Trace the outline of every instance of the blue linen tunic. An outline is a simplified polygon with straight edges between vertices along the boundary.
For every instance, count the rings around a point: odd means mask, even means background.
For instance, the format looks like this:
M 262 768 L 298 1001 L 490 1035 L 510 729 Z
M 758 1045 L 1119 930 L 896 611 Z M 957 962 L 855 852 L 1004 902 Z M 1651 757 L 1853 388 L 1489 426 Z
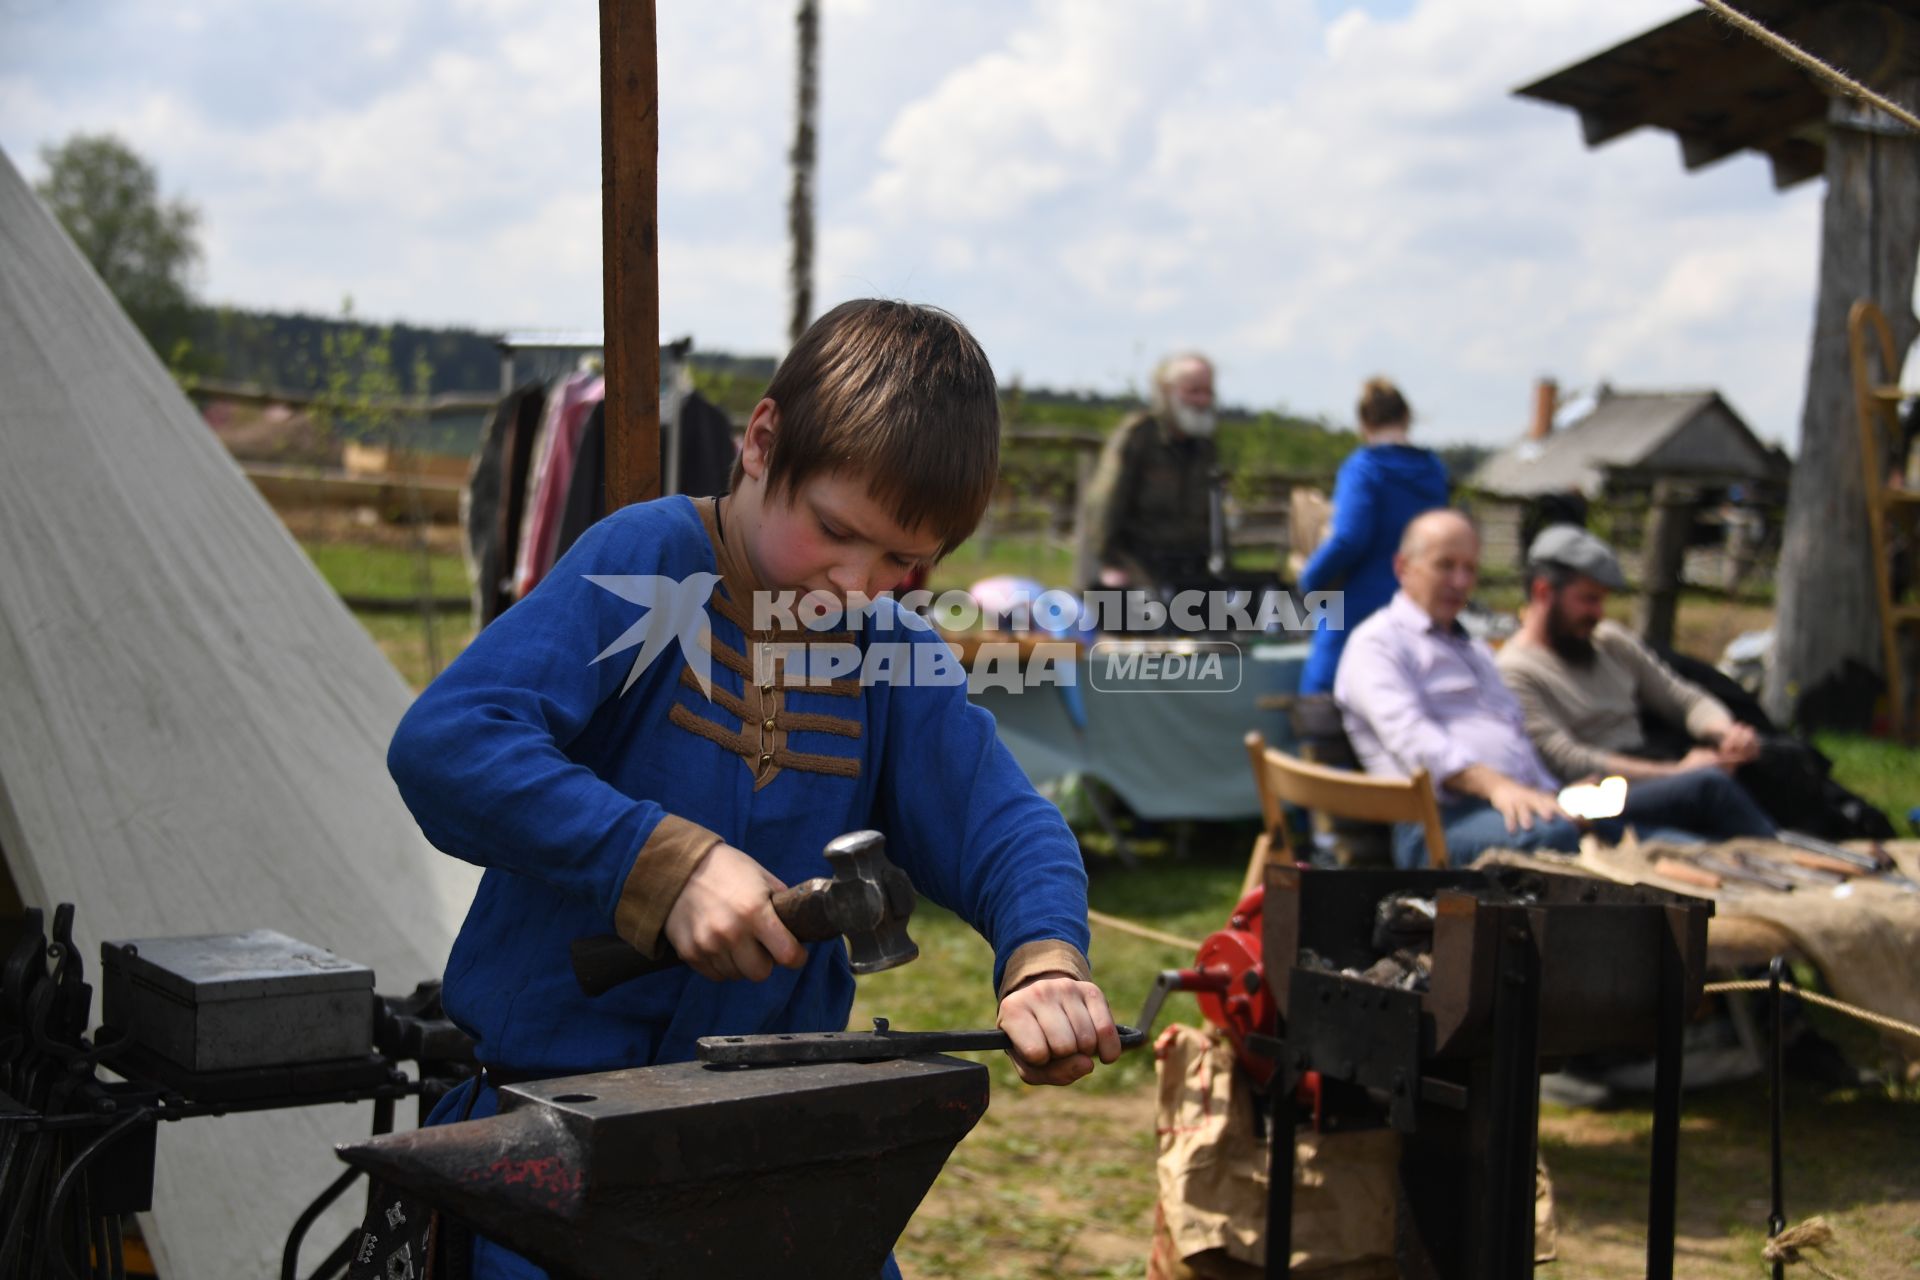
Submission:
M 476 1038 L 481 1061 L 522 1071 L 594 1071 L 690 1059 L 701 1035 L 843 1029 L 853 998 L 853 978 L 841 944 L 814 944 L 802 970 L 776 969 L 766 982 L 708 982 L 679 965 L 589 999 L 576 987 L 568 956 L 573 939 L 614 931 L 614 914 L 639 851 L 667 813 L 698 824 L 750 854 L 788 885 L 829 871 L 822 848 L 845 831 L 876 826 L 888 835 L 887 854 L 925 896 L 965 918 L 994 946 L 996 989 L 1010 955 L 1025 943 L 1057 939 L 1087 951 L 1085 872 L 1076 841 L 1056 808 L 1038 795 L 997 738 L 992 716 L 967 702 L 964 676 L 939 637 L 883 600 L 852 635 L 863 654 L 894 645 L 895 670 L 945 670 L 958 676 L 945 683 L 866 682 L 849 695 L 816 688 L 786 689 L 785 709 L 852 723 L 787 733 L 787 757 L 801 763 L 760 776 L 757 759 L 718 739 L 757 734 L 686 678 L 687 650 L 671 642 L 623 693 L 635 649 L 596 662 L 645 612 L 587 575 L 719 575 L 720 561 L 697 504 L 678 496 L 624 508 L 590 528 L 535 591 L 494 620 L 417 700 L 395 732 L 388 766 L 425 834 L 438 848 L 487 869 L 447 965 L 443 998 L 449 1016 Z M 716 603 L 727 582 L 704 607 L 714 649 L 745 656 L 749 637 Z M 713 662 L 713 699 L 742 698 L 742 672 Z

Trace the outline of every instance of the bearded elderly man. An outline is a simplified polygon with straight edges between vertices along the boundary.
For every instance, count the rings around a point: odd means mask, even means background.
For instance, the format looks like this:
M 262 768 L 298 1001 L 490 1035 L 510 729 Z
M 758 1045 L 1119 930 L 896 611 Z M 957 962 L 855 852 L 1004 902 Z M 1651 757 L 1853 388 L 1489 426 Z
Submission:
M 1127 418 L 1108 438 L 1083 500 L 1101 587 L 1149 589 L 1197 584 L 1207 578 L 1211 536 L 1211 502 L 1218 457 L 1214 441 L 1214 369 L 1208 358 L 1186 352 L 1163 360 L 1154 372 L 1150 409 Z
M 1503 648 L 1497 660 L 1501 675 L 1520 701 L 1528 734 L 1550 769 L 1564 781 L 1598 773 L 1647 780 L 1712 767 L 1729 773 L 1760 756 L 1761 741 L 1754 727 L 1738 722 L 1726 707 L 1703 689 L 1682 679 L 1631 632 L 1604 616 L 1610 594 L 1627 586 L 1616 555 L 1604 541 L 1580 526 L 1562 524 L 1544 529 L 1530 545 L 1527 558 L 1528 606 L 1521 630 Z M 1695 746 L 1677 762 L 1654 758 L 1647 749 L 1641 718 L 1645 711 L 1684 731 Z
M 1474 525 L 1457 510 L 1424 513 L 1409 524 L 1393 564 L 1400 588 L 1388 605 L 1361 624 L 1349 641 L 1336 674 L 1334 694 L 1356 753 L 1369 773 L 1406 777 L 1423 768 L 1436 783 L 1449 859 L 1464 866 L 1491 848 L 1574 851 L 1585 830 L 1615 840 L 1628 825 L 1650 838 L 1689 840 L 1773 835 L 1773 826 L 1725 772 L 1710 768 L 1631 782 L 1621 817 L 1582 825 L 1559 807 L 1556 781 L 1525 733 L 1522 708 L 1502 680 L 1489 647 L 1468 635 L 1458 620 L 1477 581 L 1481 545 Z M 1394 835 L 1395 862 L 1404 869 L 1421 865 L 1425 847 L 1420 828 L 1405 823 Z

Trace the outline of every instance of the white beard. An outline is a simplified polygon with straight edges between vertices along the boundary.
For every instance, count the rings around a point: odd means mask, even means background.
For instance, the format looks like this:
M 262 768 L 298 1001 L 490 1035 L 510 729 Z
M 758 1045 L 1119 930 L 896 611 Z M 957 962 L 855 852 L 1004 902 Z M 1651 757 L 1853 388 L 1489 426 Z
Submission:
M 1198 409 L 1177 401 L 1169 406 L 1173 424 L 1182 434 L 1202 438 L 1212 437 L 1216 426 L 1215 413 L 1210 409 Z

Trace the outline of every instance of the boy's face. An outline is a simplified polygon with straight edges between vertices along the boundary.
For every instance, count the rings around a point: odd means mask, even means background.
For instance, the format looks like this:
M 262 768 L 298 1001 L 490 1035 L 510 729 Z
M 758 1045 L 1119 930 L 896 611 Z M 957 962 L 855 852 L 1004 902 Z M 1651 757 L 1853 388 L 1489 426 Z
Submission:
M 743 484 L 735 496 L 751 506 L 753 517 L 746 526 L 747 554 L 763 586 L 771 590 L 825 591 L 843 602 L 854 593 L 874 597 L 897 586 L 918 563 L 930 563 L 940 551 L 941 538 L 924 530 L 903 528 L 869 493 L 866 476 L 844 471 L 819 472 L 775 498 L 766 494 L 765 467 L 778 417 L 766 422 L 757 408 L 742 447 Z

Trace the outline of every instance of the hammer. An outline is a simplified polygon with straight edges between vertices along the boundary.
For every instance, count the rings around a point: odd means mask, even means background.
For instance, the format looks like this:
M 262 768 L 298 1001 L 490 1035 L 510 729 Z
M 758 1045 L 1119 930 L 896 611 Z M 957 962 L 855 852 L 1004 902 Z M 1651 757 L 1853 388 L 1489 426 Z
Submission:
M 843 834 L 827 844 L 823 853 L 834 872 L 770 894 L 772 905 L 781 922 L 802 942 L 819 942 L 846 935 L 854 974 L 881 972 L 916 959 L 919 950 L 904 928 L 915 906 L 916 895 L 910 879 L 884 856 L 884 837 L 879 831 L 865 830 Z M 598 996 L 616 986 L 681 962 L 663 937 L 659 956 L 649 958 L 615 935 L 602 935 L 574 940 L 570 953 L 579 988 L 589 996 Z

